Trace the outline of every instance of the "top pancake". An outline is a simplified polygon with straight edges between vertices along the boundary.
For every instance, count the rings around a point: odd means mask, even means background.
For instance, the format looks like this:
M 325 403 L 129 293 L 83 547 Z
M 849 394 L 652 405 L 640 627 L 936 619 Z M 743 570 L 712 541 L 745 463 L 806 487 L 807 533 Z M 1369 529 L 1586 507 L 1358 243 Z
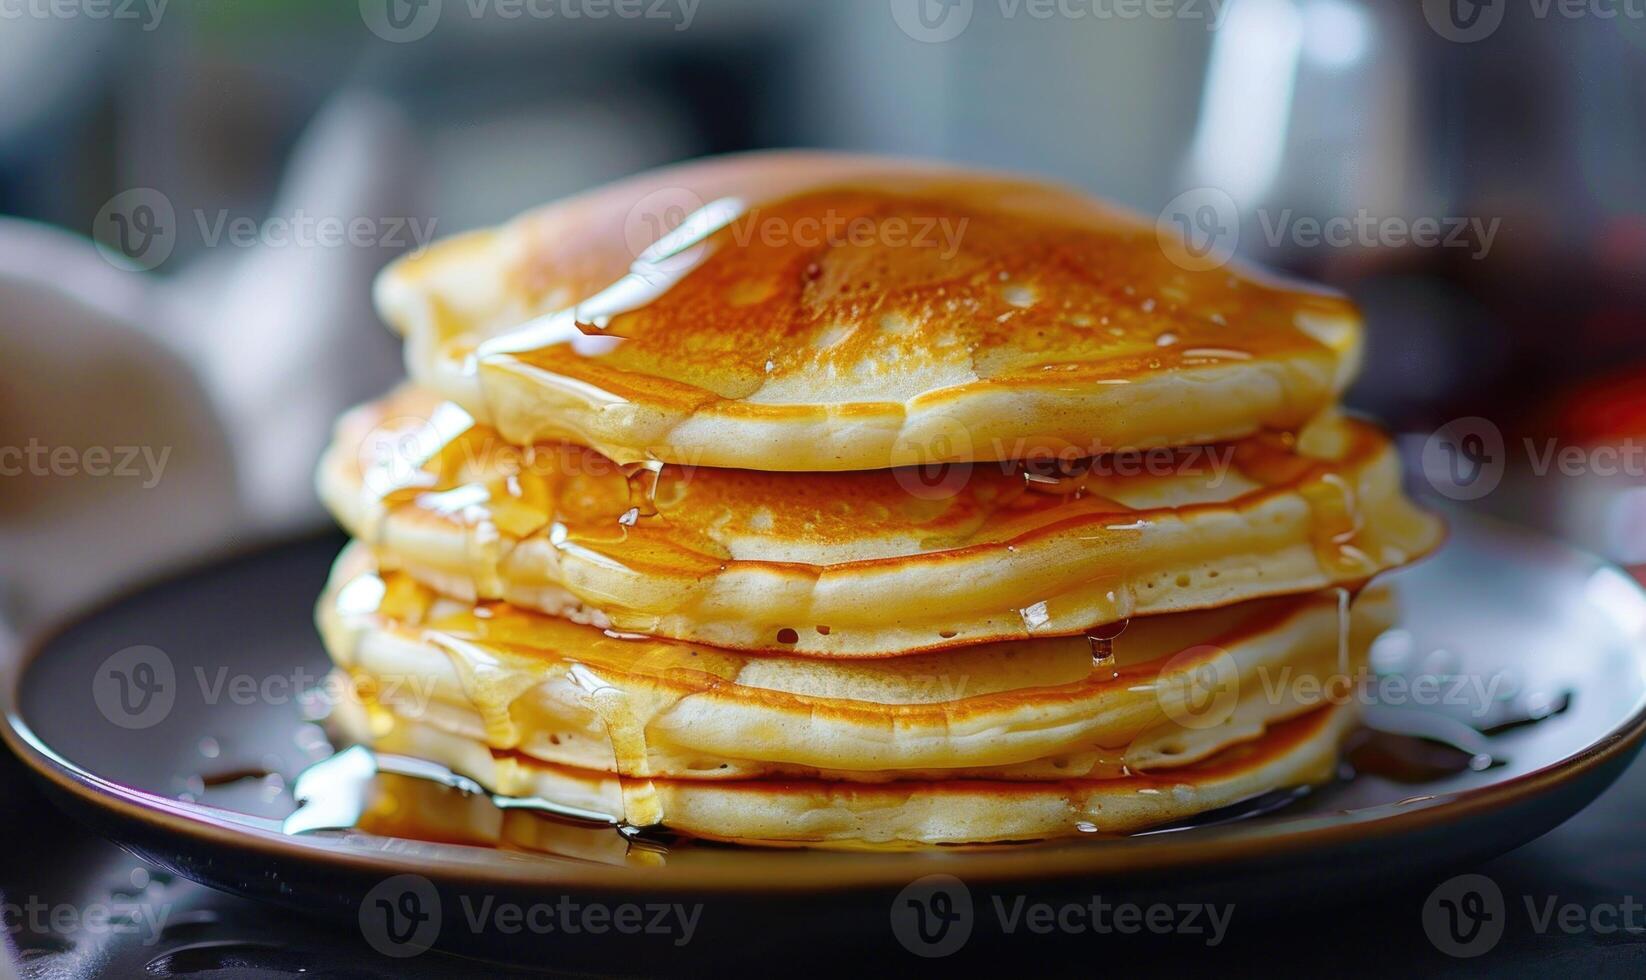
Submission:
M 449 239 L 389 267 L 376 285 L 379 310 L 406 337 L 410 374 L 518 444 L 561 439 L 593 448 L 622 463 L 646 460 L 779 471 L 876 469 L 912 463 L 1007 460 L 1046 450 L 1083 457 L 1111 450 L 1202 443 L 1297 426 L 1331 403 L 1353 374 L 1361 347 L 1359 317 L 1343 297 L 1279 284 L 1230 267 L 1195 269 L 1168 256 L 1154 225 L 1062 187 L 1019 178 L 906 161 L 812 153 L 767 153 L 708 160 L 655 171 L 529 213 L 506 225 Z

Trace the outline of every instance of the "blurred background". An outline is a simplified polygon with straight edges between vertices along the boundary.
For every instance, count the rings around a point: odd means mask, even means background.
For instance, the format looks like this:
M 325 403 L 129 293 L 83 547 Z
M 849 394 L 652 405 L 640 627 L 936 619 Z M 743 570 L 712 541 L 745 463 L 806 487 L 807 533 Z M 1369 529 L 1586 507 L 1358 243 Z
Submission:
M 1628 0 L 1543 5 L 1464 0 L 501 0 L 0 0 L 0 355 L 0 470 L 0 610 L 28 625 L 141 572 L 324 522 L 307 482 L 336 412 L 387 388 L 400 373 L 398 345 L 370 312 L 369 283 L 386 260 L 428 239 L 497 221 L 529 206 L 652 166 L 694 156 L 772 146 L 812 146 L 920 155 L 1045 174 L 1117 200 L 1211 245 L 1342 288 L 1364 305 L 1372 328 L 1367 367 L 1349 402 L 1412 435 L 1413 454 L 1464 465 L 1468 478 L 1436 489 L 1551 528 L 1627 562 L 1646 561 L 1646 481 L 1626 463 L 1646 430 L 1646 244 L 1646 8 Z M 124 479 L 88 481 L 92 446 L 149 448 Z M 1551 480 L 1516 479 L 1555 444 L 1588 447 L 1575 473 Z M 18 460 L 65 445 L 79 454 L 31 467 Z M 1595 445 L 1619 447 L 1620 472 L 1601 473 Z

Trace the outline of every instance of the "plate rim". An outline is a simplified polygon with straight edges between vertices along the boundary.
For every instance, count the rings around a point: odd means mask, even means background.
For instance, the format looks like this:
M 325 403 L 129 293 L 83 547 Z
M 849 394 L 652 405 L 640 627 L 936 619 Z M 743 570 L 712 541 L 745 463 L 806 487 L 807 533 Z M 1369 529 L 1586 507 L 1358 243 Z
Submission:
M 1633 755 L 1646 739 L 1646 692 L 1637 700 L 1630 714 L 1606 733 L 1565 758 L 1500 782 L 1346 812 L 1300 817 L 1280 831 L 1270 824 L 1236 823 L 1150 837 L 1144 846 L 1106 847 L 1099 842 L 1055 841 L 1046 846 L 1010 844 L 936 850 L 950 865 L 930 860 L 932 849 L 829 851 L 830 860 L 792 861 L 780 876 L 766 868 L 756 882 L 747 871 L 720 866 L 670 870 L 669 863 L 641 868 L 576 860 L 552 861 L 530 854 L 461 845 L 411 842 L 437 860 L 409 867 L 404 840 L 361 833 L 292 836 L 279 832 L 275 820 L 235 814 L 202 804 L 187 803 L 105 779 L 58 754 L 30 728 L 19 706 L 23 678 L 42 653 L 68 631 L 146 593 L 178 585 L 218 567 L 250 561 L 270 552 L 333 539 L 336 532 L 292 535 L 218 553 L 207 560 L 138 580 L 0 647 L 0 739 L 35 777 L 91 808 L 202 844 L 387 877 L 412 870 L 432 878 L 509 887 L 548 886 L 614 891 L 758 892 L 772 894 L 900 887 L 925 874 L 958 872 L 977 885 L 1027 880 L 1050 881 L 1125 872 L 1144 875 L 1300 857 L 1333 848 L 1455 824 L 1481 814 L 1535 801 L 1559 787 Z M 1498 519 L 1451 514 L 1448 519 L 1481 525 L 1625 574 L 1614 564 L 1564 542 Z M 784 855 L 826 853 L 801 846 L 751 849 L 769 861 Z M 1646 642 L 1635 646 L 1636 659 L 1646 677 Z M 455 860 L 462 852 L 476 852 L 472 861 Z

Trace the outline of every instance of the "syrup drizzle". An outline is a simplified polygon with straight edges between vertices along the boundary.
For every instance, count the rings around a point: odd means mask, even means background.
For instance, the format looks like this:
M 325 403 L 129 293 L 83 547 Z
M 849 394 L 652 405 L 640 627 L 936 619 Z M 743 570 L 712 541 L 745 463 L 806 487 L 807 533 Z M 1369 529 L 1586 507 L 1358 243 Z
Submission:
M 745 203 L 735 198 L 720 198 L 687 215 L 683 221 L 644 250 L 622 278 L 578 303 L 530 321 L 482 343 L 475 353 L 475 365 L 568 342 L 578 343 L 581 337 L 606 335 L 615 317 L 647 307 L 685 278 L 708 256 L 707 248 L 691 254 L 711 236 L 732 223 L 747 209 Z M 581 353 L 603 353 L 610 349 L 609 345 L 585 345 Z
M 629 823 L 621 817 L 562 804 L 539 797 L 517 797 L 491 793 L 477 782 L 435 763 L 409 757 L 377 752 L 358 744 L 315 763 L 298 775 L 292 786 L 297 808 L 283 821 L 282 832 L 293 835 L 361 827 L 367 818 L 379 784 L 393 785 L 394 780 L 382 781 L 383 776 L 412 780 L 451 791 L 458 801 L 483 800 L 500 812 L 521 811 L 582 828 L 612 829 L 633 845 L 652 852 L 664 847 L 673 836 L 655 826 L 645 827 Z M 414 825 L 415 815 L 401 815 L 401 821 Z
M 1130 622 L 1130 617 L 1089 629 L 1085 633 L 1089 643 L 1094 666 L 1111 666 L 1115 661 L 1114 642 L 1126 629 Z
M 476 782 L 440 765 L 356 746 L 319 761 L 297 777 L 291 789 L 300 806 L 285 820 L 285 831 L 292 834 L 360 827 L 421 839 L 447 840 L 454 832 L 432 816 L 441 808 L 484 806 L 500 813 L 544 818 L 583 832 L 600 831 L 617 834 L 627 860 L 660 860 L 671 849 L 689 841 L 661 826 L 664 815 L 647 801 L 650 785 L 644 747 L 622 733 L 637 717 L 628 703 L 600 703 L 617 691 L 586 672 L 581 684 L 607 728 L 626 813 L 616 815 L 580 809 L 537 797 L 516 797 L 488 792 Z M 1534 691 L 1515 703 L 1495 708 L 1490 724 L 1477 728 L 1433 709 L 1373 704 L 1365 709 L 1362 726 L 1345 743 L 1341 780 L 1374 777 L 1405 785 L 1424 785 L 1506 764 L 1508 760 L 1494 742 L 1498 736 L 1557 717 L 1572 703 L 1569 692 L 1543 698 Z M 1241 804 L 1147 832 L 1159 833 L 1272 812 L 1304 792 L 1284 789 Z M 402 792 L 438 792 L 425 827 L 419 814 L 401 808 L 389 825 L 370 805 L 385 785 Z M 1112 776 L 1131 775 L 1118 758 L 1095 767 Z M 1338 594 L 1338 610 L 1347 610 L 1355 595 L 1346 589 Z M 1125 624 L 1111 624 L 1103 630 L 1111 642 Z M 1192 784 L 1185 783 L 1171 791 L 1193 792 Z M 405 787 L 412 783 L 434 788 L 414 791 Z M 519 841 L 491 842 L 497 846 L 515 846 Z
M 512 553 L 524 546 L 548 546 L 573 562 L 642 578 L 654 572 L 701 579 L 725 572 L 733 560 L 731 539 L 781 527 L 828 545 L 844 536 L 872 534 L 888 523 L 933 522 L 917 553 L 959 548 L 976 542 L 1002 543 L 1009 555 L 1017 550 L 1012 535 L 1074 518 L 1093 524 L 1095 534 L 1125 534 L 1150 528 L 1154 508 L 1137 509 L 1112 498 L 1127 478 L 1101 475 L 1091 460 L 1033 459 L 1005 468 L 979 467 L 950 502 L 909 512 L 907 491 L 883 474 L 734 474 L 666 465 L 656 459 L 620 465 L 590 450 L 547 443 L 521 448 L 502 443 L 497 433 L 450 406 L 422 409 L 441 442 L 431 448 L 419 434 L 413 472 L 404 472 L 405 460 L 363 477 L 369 491 L 389 486 L 379 497 L 378 519 L 361 529 L 366 542 L 381 545 L 381 520 L 398 507 L 437 516 L 464 535 L 461 568 L 409 566 L 421 576 L 466 577 L 483 597 L 504 596 L 540 558 L 511 566 Z M 1325 427 L 1311 440 L 1270 432 L 1227 447 L 1231 468 L 1243 480 L 1256 485 L 1228 503 L 1278 487 L 1302 496 L 1309 507 L 1309 534 L 1326 581 L 1360 583 L 1385 564 L 1403 559 L 1383 549 L 1374 561 L 1365 546 L 1363 505 L 1337 466 L 1367 448 L 1363 430 Z M 1123 589 L 1113 589 L 1108 603 L 1088 589 L 1072 588 L 1018 609 L 1023 635 L 1058 634 L 1084 628 L 1085 622 L 1118 620 L 1131 612 Z M 624 589 L 595 589 L 591 579 L 567 573 L 552 580 L 605 619 L 601 624 L 628 633 L 666 633 L 669 611 L 649 604 L 626 605 Z M 829 633 L 772 622 L 768 638 L 791 626 L 800 652 L 852 651 L 866 634 L 832 615 Z M 933 643 L 965 635 L 940 621 L 932 625 Z M 824 575 L 826 564 L 789 563 L 785 571 Z M 1172 465 L 1191 474 L 1206 461 L 1185 456 Z M 772 651 L 787 646 L 752 638 L 743 642 Z M 1106 515 L 1135 515 L 1135 521 L 1103 523 Z M 969 530 L 957 536 L 949 530 L 962 515 Z M 814 500 L 842 501 L 835 510 L 815 506 Z M 1319 458 L 1302 453 L 1305 444 L 1322 453 Z M 1183 587 L 1198 572 L 1176 576 Z

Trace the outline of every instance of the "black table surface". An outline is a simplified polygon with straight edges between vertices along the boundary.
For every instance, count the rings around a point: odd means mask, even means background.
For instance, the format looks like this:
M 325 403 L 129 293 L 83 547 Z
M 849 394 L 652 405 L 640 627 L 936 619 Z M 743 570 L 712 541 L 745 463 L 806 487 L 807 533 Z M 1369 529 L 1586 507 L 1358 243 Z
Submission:
M 1546 836 L 1478 867 L 1457 870 L 1488 876 L 1503 896 L 1501 939 L 1482 932 L 1468 948 L 1481 954 L 1466 959 L 1446 955 L 1429 937 L 1443 900 L 1456 900 L 1460 884 L 1445 878 L 1416 882 L 1362 901 L 1341 894 L 1328 903 L 1306 895 L 1282 914 L 1233 915 L 1223 942 L 1209 949 L 1204 937 L 1094 934 L 1048 947 L 1029 941 L 994 949 L 967 949 L 950 959 L 854 964 L 845 950 L 796 950 L 812 966 L 839 959 L 839 969 L 966 972 L 978 962 L 1022 976 L 1091 975 L 1120 965 L 1148 976 L 1203 970 L 1228 975 L 1331 973 L 1357 975 L 1416 973 L 1641 977 L 1646 971 L 1646 761 L 1644 756 L 1608 792 L 1581 814 Z M 272 909 L 166 875 L 71 822 L 40 796 L 18 761 L 0 751 L 0 915 L 6 920 L 0 979 L 11 969 L 22 978 L 124 977 L 227 978 L 255 977 L 398 978 L 505 975 L 498 968 L 431 952 L 409 959 L 383 959 L 353 931 Z M 163 914 L 167 928 L 159 940 L 151 920 Z M 123 914 L 134 908 L 145 911 L 130 922 Z

